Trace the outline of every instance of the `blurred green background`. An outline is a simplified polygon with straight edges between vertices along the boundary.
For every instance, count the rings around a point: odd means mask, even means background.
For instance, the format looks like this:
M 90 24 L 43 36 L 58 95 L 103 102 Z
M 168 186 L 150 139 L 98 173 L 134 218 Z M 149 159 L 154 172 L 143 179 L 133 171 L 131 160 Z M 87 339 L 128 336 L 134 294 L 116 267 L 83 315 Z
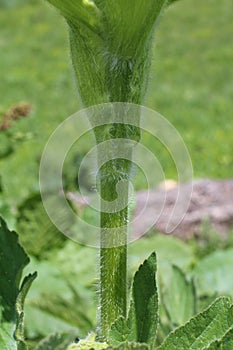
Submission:
M 74 312 L 71 317 L 67 313 L 67 308 L 77 308 L 77 299 L 90 306 L 90 311 L 87 315 L 90 320 L 94 319 L 96 301 L 93 297 L 96 286 L 96 273 L 91 266 L 97 265 L 97 252 L 89 248 L 82 248 L 67 240 L 52 226 L 44 211 L 39 194 L 38 171 L 41 154 L 48 138 L 53 131 L 65 118 L 81 109 L 70 62 L 68 36 L 65 23 L 57 13 L 45 1 L 33 0 L 0 0 L 0 118 L 13 105 L 22 101 L 30 102 L 32 109 L 30 115 L 15 122 L 9 130 L 0 131 L 0 213 L 7 221 L 10 227 L 16 228 L 20 235 L 20 240 L 33 258 L 32 266 L 39 270 L 39 278 L 32 290 L 27 307 L 28 315 L 27 331 L 30 338 L 35 339 L 45 335 L 50 331 L 65 329 L 78 324 L 78 328 L 81 335 L 85 334 L 90 325 L 82 313 L 82 307 Z M 193 164 L 195 178 L 229 178 L 233 176 L 233 123 L 232 112 L 233 90 L 233 38 L 232 0 L 182 0 L 174 3 L 163 15 L 155 36 L 148 91 L 143 104 L 148 107 L 154 109 L 167 118 L 177 129 L 183 138 L 190 153 Z M 172 237 L 149 237 L 130 246 L 130 262 L 132 272 L 151 250 L 156 249 L 159 255 L 161 274 L 166 274 L 169 265 L 176 264 L 191 276 L 195 274 L 200 297 L 203 305 L 216 294 L 223 293 L 232 294 L 231 278 L 226 277 L 232 263 L 232 242 L 223 243 L 212 232 L 206 237 L 203 231 L 203 241 L 187 244 Z M 167 178 L 177 179 L 176 169 L 167 152 L 160 144 L 155 142 L 154 147 Z M 68 162 L 68 172 L 64 175 L 70 189 L 74 188 L 76 179 L 76 166 L 87 146 L 83 144 L 79 149 L 75 159 L 71 156 Z M 74 285 L 81 295 L 81 299 L 73 292 Z M 137 189 L 144 187 L 140 179 L 137 183 Z M 144 144 L 150 144 L 151 140 L 147 138 Z M 59 294 L 54 300 L 54 291 Z M 217 247 L 220 252 L 213 252 Z

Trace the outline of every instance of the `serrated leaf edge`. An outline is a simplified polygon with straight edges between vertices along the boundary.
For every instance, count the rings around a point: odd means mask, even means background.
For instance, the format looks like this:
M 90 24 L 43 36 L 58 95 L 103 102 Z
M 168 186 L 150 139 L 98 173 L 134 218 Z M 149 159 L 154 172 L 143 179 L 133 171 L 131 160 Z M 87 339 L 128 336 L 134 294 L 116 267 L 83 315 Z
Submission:
M 200 315 L 201 315 L 207 311 L 215 304 L 219 301 L 221 300 L 224 301 L 224 300 L 229 303 L 229 307 L 231 307 L 231 301 L 230 297 L 220 296 L 220 297 L 213 301 L 207 308 L 193 316 L 192 318 L 183 325 L 182 325 L 171 332 L 170 332 L 164 340 L 163 343 L 156 349 L 158 350 L 162 349 L 162 347 L 170 336 L 176 332 L 180 329 L 185 327 L 193 321 L 191 320 L 193 320 Z M 216 341 L 218 341 L 219 340 L 214 340 L 212 343 Z M 209 347 L 211 344 L 210 342 L 210 344 Z

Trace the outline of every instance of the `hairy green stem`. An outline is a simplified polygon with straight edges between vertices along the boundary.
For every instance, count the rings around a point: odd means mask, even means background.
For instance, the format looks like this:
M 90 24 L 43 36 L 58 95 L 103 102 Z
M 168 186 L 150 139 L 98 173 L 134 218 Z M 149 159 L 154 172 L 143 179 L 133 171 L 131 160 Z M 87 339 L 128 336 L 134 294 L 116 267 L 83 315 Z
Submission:
M 131 50 L 135 52 L 125 55 L 120 47 L 116 49 L 111 47 L 111 42 L 106 36 L 108 32 L 87 35 L 88 28 L 83 31 L 82 27 L 74 27 L 70 23 L 71 54 L 79 90 L 83 103 L 87 106 L 108 102 L 129 102 L 140 104 L 147 84 L 147 74 L 150 61 L 150 40 L 146 41 L 142 47 Z M 101 204 L 100 221 L 100 266 L 98 328 L 99 338 L 103 341 L 107 340 L 109 330 L 113 322 L 120 316 L 126 316 L 127 308 L 127 244 L 129 189 L 126 184 L 125 190 L 120 192 L 120 203 L 127 203 L 123 209 L 107 213 Z M 117 150 L 113 147 L 105 151 L 112 154 L 108 163 L 100 169 L 100 177 L 99 190 L 102 198 L 110 203 L 117 198 L 116 187 L 121 180 L 129 181 L 131 169 L 131 156 L 132 150 L 125 145 L 125 159 L 118 159 Z M 108 127 L 104 126 L 95 131 L 97 144 L 114 139 L 130 139 L 138 142 L 140 138 L 139 128 L 123 124 L 112 124 Z M 137 119 L 139 125 L 139 115 L 132 117 Z M 100 153 L 97 158 L 102 158 Z M 104 46 L 108 44 L 109 48 Z
M 112 323 L 120 316 L 126 316 L 127 308 L 127 248 L 129 212 L 129 183 L 131 176 L 132 161 L 131 163 L 133 149 L 128 140 L 138 141 L 140 136 L 139 129 L 131 125 L 118 123 L 94 129 L 98 145 L 105 141 L 108 144 L 98 150 L 99 170 L 99 183 L 101 198 L 100 227 L 101 227 L 100 250 L 100 272 L 99 295 L 99 313 L 98 317 L 99 321 L 98 333 L 101 340 L 106 340 Z M 115 112 L 124 120 L 124 110 L 118 111 L 117 108 Z M 139 121 L 139 115 L 134 115 L 138 124 Z M 103 159 L 111 159 L 104 163 Z M 110 211 L 109 206 L 114 203 Z M 119 158 L 119 154 L 125 156 Z
M 116 248 L 101 248 L 100 257 L 100 281 L 101 279 L 100 288 L 100 294 L 99 303 L 100 307 L 99 322 L 100 325 L 99 334 L 101 340 L 106 340 L 110 326 L 120 316 L 126 316 L 127 304 L 126 305 L 127 295 L 127 272 L 126 268 L 127 262 L 127 244 Z M 124 218 L 127 218 L 127 213 L 125 213 Z
M 109 330 L 116 319 L 120 316 L 126 316 L 127 310 L 127 249 L 129 208 L 128 204 L 129 200 L 129 184 L 127 184 L 124 191 L 120 191 L 119 197 L 120 203 L 127 203 L 123 209 L 110 212 L 105 212 L 105 205 L 101 205 L 100 218 L 100 269 L 99 292 L 98 333 L 99 339 L 103 341 L 107 340 Z M 72 54 L 72 58 L 76 57 L 74 64 L 76 75 L 80 75 L 80 66 L 83 66 L 86 71 L 86 76 L 90 77 L 87 84 L 92 84 L 91 89 L 94 93 L 90 94 L 86 86 L 82 86 L 83 80 L 79 85 L 80 92 L 86 105 L 96 104 L 100 102 L 131 102 L 140 104 L 144 91 L 146 74 L 148 66 L 148 54 L 146 46 L 139 57 L 119 58 L 109 53 L 106 58 L 103 77 L 99 75 L 97 80 L 92 72 L 91 66 L 84 63 L 83 58 L 76 51 L 77 48 L 71 40 Z M 117 198 L 116 188 L 118 183 L 125 180 L 126 183 L 130 178 L 132 148 L 128 149 L 125 144 L 125 159 L 118 159 L 117 149 L 114 144 L 112 149 L 105 150 L 111 153 L 111 161 L 107 162 L 100 170 L 100 174 L 99 191 L 103 200 L 110 203 Z M 140 137 L 139 128 L 131 125 L 110 123 L 107 128 L 105 124 L 95 133 L 97 145 L 107 140 L 121 139 L 139 141 Z M 139 115 L 132 117 L 137 119 L 137 124 L 139 124 Z M 98 154 L 98 158 L 101 158 L 102 154 Z M 101 83 L 104 76 L 104 84 Z
M 99 334 L 102 339 L 106 339 L 110 326 L 120 315 L 126 316 L 127 304 L 127 235 L 128 213 L 128 204 L 126 204 L 123 209 L 110 212 L 106 212 L 103 206 L 101 210 L 101 238 L 100 261 L 100 289 L 99 308 L 100 312 L 99 317 L 99 324 L 102 326 L 99 330 Z M 131 165 L 130 161 L 125 159 L 113 159 L 106 164 L 100 171 L 101 175 L 100 185 L 101 189 L 101 197 L 105 200 L 111 202 L 117 199 L 119 204 L 127 203 L 129 195 L 128 187 L 128 183 Z M 123 191 L 118 194 L 116 192 L 116 187 L 119 182 L 126 180 L 126 185 Z M 127 150 L 127 157 L 130 157 L 131 150 Z
M 168 4 L 168 0 L 94 0 L 77 1 L 67 0 L 47 0 L 57 8 L 67 21 L 69 27 L 72 61 L 79 91 L 83 105 L 87 107 L 103 103 L 120 102 L 129 102 L 140 105 L 147 83 L 147 76 L 150 57 L 151 39 L 155 25 L 163 8 Z M 127 265 L 127 239 L 129 186 L 127 181 L 129 181 L 131 169 L 131 157 L 132 149 L 125 144 L 125 153 L 128 157 L 118 157 L 115 148 L 110 146 L 106 151 L 112 153 L 111 160 L 102 166 L 101 159 L 101 151 L 98 155 L 99 163 L 102 167 L 99 171 L 99 189 L 101 196 L 105 202 L 101 200 L 100 227 L 101 234 L 100 243 L 99 324 L 99 334 L 102 340 L 106 340 L 112 323 L 121 315 L 126 315 Z M 120 139 L 133 140 L 137 142 L 140 138 L 139 128 L 130 125 L 114 123 L 111 118 L 108 128 L 104 125 L 94 129 L 97 145 L 107 140 Z M 119 192 L 120 202 L 124 205 L 108 211 L 106 207 L 106 202 L 113 203 L 117 197 L 117 184 L 123 182 L 127 185 Z

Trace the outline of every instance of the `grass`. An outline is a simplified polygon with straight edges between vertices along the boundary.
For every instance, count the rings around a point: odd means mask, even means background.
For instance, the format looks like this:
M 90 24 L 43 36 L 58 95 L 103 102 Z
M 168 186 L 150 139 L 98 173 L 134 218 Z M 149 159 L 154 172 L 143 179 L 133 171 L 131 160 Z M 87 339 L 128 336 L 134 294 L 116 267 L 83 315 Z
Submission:
M 232 176 L 233 160 L 233 146 L 232 141 L 233 121 L 232 116 L 233 82 L 232 63 L 233 55 L 231 34 L 233 27 L 231 12 L 231 1 L 227 0 L 220 1 L 214 0 L 200 1 L 182 0 L 171 7 L 161 21 L 157 34 L 157 41 L 149 91 L 146 104 L 159 111 L 171 121 L 180 132 L 190 152 L 193 163 L 195 177 L 213 177 L 226 178 Z
M 231 16 L 231 0 L 205 0 L 195 0 L 195 7 L 192 0 L 182 0 L 169 8 L 162 18 L 157 33 L 148 93 L 144 104 L 158 111 L 174 124 L 184 139 L 192 158 L 195 177 L 227 178 L 232 176 L 233 158 L 233 120 L 231 115 L 233 98 L 232 59 L 232 34 L 233 24 Z M 18 131 L 32 134 L 31 138 L 18 146 L 17 151 L 5 161 L 0 162 L 3 186 L 8 199 L 20 201 L 27 197 L 29 193 L 38 191 L 38 167 L 40 155 L 47 139 L 56 126 L 64 119 L 81 108 L 70 66 L 68 43 L 64 22 L 57 13 L 43 1 L 25 2 L 24 6 L 15 1 L 16 7 L 2 8 L 0 14 L 1 31 L 0 38 L 0 65 L 1 69 L 0 102 L 0 113 L 4 112 L 10 105 L 23 100 L 29 101 L 33 107 L 33 113 L 30 117 L 17 124 Z M 167 177 L 176 178 L 175 166 L 169 160 L 168 155 L 157 142 L 154 147 L 159 155 L 159 159 Z M 17 167 L 18 179 L 8 175 L 14 172 Z M 151 140 L 147 137 L 144 144 L 151 145 Z

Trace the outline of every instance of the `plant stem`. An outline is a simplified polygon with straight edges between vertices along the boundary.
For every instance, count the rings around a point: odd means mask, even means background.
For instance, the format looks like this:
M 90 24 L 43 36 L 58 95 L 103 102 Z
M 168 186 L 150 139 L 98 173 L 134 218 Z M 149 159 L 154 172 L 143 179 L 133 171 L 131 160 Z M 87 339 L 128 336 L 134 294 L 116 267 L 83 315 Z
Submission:
M 150 63 L 150 40 L 145 40 L 144 46 L 131 55 L 125 57 L 118 52 L 112 52 L 102 47 L 101 39 L 98 35 L 84 36 L 84 32 L 70 25 L 71 51 L 74 69 L 78 82 L 80 95 L 85 106 L 116 102 L 140 104 L 147 84 L 148 70 Z M 126 316 L 127 308 L 127 242 L 129 189 L 127 184 L 125 191 L 121 191 L 120 198 L 121 203 L 127 203 L 123 209 L 111 212 L 106 212 L 105 207 L 101 205 L 100 220 L 100 271 L 99 294 L 98 329 L 99 338 L 103 341 L 107 340 L 108 334 L 112 324 L 119 316 Z M 100 178 L 99 187 L 101 198 L 110 203 L 117 198 L 116 185 L 121 181 L 129 181 L 131 170 L 131 161 L 132 149 L 126 146 L 124 150 L 125 159 L 119 159 L 115 145 L 113 141 L 113 147 L 105 151 L 112 153 L 109 161 L 99 170 Z M 107 140 L 122 139 L 140 141 L 140 132 L 138 127 L 124 124 L 124 115 L 121 124 L 112 123 L 111 117 L 108 127 L 104 126 L 94 129 L 97 145 Z M 139 125 L 140 114 L 132 116 L 137 125 Z M 100 153 L 97 158 L 102 158 Z M 102 56 L 98 53 L 103 51 Z
M 121 210 L 110 213 L 106 213 L 104 208 L 102 208 L 100 221 L 101 223 L 101 238 L 100 261 L 100 316 L 100 336 L 104 341 L 107 337 L 111 324 L 121 315 L 126 317 L 127 301 L 127 233 L 128 211 L 128 204 Z M 131 166 L 130 161 L 123 159 L 114 159 L 106 164 L 101 170 L 101 197 L 110 202 L 116 199 L 116 184 L 122 180 L 128 180 Z M 120 194 L 120 202 L 128 201 L 128 185 L 124 192 Z M 128 153 L 132 152 L 129 149 Z
M 47 0 L 58 9 L 65 18 L 69 27 L 71 54 L 74 70 L 78 85 L 80 97 L 85 107 L 106 103 L 118 102 L 140 104 L 146 88 L 150 61 L 151 39 L 155 25 L 163 8 L 167 5 L 167 0 L 132 0 L 128 1 L 120 0 L 71 1 L 53 0 Z M 101 198 L 110 203 L 115 201 L 117 197 L 117 185 L 123 181 L 127 184 L 119 195 L 123 207 L 117 207 L 109 213 L 105 204 L 101 199 L 100 228 L 100 261 L 99 334 L 102 340 L 106 340 L 112 323 L 121 315 L 126 316 L 127 292 L 127 240 L 129 187 L 128 182 L 130 177 L 132 148 L 125 143 L 124 153 L 128 156 L 119 158 L 113 141 L 113 147 L 108 148 L 105 152 L 112 152 L 111 160 L 99 168 L 100 179 L 99 183 Z M 122 124 L 118 124 L 111 120 L 104 125 L 94 129 L 97 144 L 114 139 L 129 139 L 139 142 L 140 134 L 138 126 L 140 114 L 132 116 L 138 121 L 134 126 L 125 124 L 123 119 Z M 101 153 L 99 151 L 98 158 L 101 166 Z
M 119 247 L 109 248 L 101 247 L 100 254 L 100 278 L 101 282 L 100 287 L 100 300 L 99 298 L 100 306 L 100 323 L 101 327 L 100 332 L 100 337 L 104 340 L 107 338 L 108 332 L 111 325 L 120 315 L 126 316 L 126 312 L 127 288 L 127 273 L 126 269 L 127 263 L 127 243 Z M 104 225 L 102 221 L 106 222 L 106 215 L 102 214 L 101 217 L 101 225 Z M 126 211 L 122 216 L 122 222 L 126 219 L 128 215 Z

